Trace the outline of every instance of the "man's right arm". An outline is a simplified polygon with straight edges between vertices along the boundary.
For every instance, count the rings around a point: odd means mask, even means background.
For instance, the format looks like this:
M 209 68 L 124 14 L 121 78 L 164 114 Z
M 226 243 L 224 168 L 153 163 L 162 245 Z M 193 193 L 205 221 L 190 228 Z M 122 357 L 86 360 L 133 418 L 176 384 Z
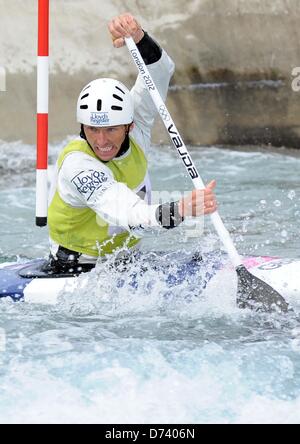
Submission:
M 129 230 L 133 227 L 154 227 L 173 228 L 177 226 L 187 217 L 198 217 L 204 214 L 211 214 L 217 209 L 217 205 L 214 190 L 216 184 L 214 180 L 203 190 L 193 190 L 190 194 L 176 202 L 168 202 L 158 205 L 149 205 L 134 192 L 123 183 L 117 182 L 108 168 L 90 156 L 82 153 L 71 153 L 64 161 L 58 176 L 58 192 L 65 203 L 77 208 L 90 208 L 105 221 L 109 224 Z
M 63 201 L 72 206 L 78 208 L 91 208 L 94 212 L 108 223 L 112 225 L 122 227 L 126 230 L 139 225 L 150 226 L 160 226 L 159 222 L 156 218 L 156 213 L 157 205 L 149 205 L 124 184 L 116 181 L 111 172 L 106 166 L 86 154 L 80 153 L 72 153 L 66 157 L 59 172 L 58 179 L 58 192 Z

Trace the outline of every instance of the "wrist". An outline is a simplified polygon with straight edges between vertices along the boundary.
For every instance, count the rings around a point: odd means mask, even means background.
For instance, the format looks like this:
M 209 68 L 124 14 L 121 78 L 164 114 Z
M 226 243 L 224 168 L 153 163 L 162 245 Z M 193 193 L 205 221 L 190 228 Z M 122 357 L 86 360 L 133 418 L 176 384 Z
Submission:
M 134 40 L 137 45 L 143 38 L 145 34 L 143 30 L 144 29 L 139 29 L 136 33 L 134 37 Z
M 137 46 L 146 65 L 151 65 L 149 64 L 156 63 L 161 58 L 162 54 L 162 50 L 158 43 L 152 39 L 146 31 L 142 30 L 143 34 L 143 38 L 138 42 Z
M 184 218 L 179 212 L 179 202 L 168 202 L 161 205 L 159 205 L 156 211 L 156 218 L 159 224 L 160 225 L 165 228 L 168 229 L 176 227 L 183 222 Z

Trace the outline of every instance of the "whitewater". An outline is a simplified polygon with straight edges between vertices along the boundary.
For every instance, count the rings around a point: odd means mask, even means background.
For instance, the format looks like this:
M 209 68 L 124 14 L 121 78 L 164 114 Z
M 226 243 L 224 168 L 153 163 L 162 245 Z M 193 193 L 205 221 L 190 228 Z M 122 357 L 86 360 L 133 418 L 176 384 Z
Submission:
M 139 275 L 139 286 L 133 289 L 128 281 L 120 289 L 114 285 L 120 277 L 119 271 L 112 272 L 109 267 L 98 266 L 89 276 L 81 276 L 77 287 L 61 292 L 57 306 L 41 306 L 0 299 L 0 423 L 259 423 L 300 423 L 300 339 L 299 306 L 294 307 L 296 313 L 287 315 L 258 313 L 236 308 L 233 274 L 227 270 L 207 292 L 197 293 L 199 278 L 193 277 L 182 283 L 166 298 L 166 288 L 159 271 L 151 269 Z M 220 213 L 241 254 L 250 256 L 265 255 L 292 258 L 300 258 L 299 222 L 300 208 L 300 188 L 298 178 L 300 159 L 293 150 L 234 150 L 223 148 L 188 147 L 206 182 L 214 177 L 217 181 L 217 195 Z M 0 142 L 0 229 L 1 233 L 0 262 L 24 262 L 29 259 L 48 256 L 48 231 L 34 226 L 35 197 L 34 180 L 35 151 L 33 146 L 17 142 Z M 197 235 L 203 227 L 185 224 L 170 232 L 146 234 L 142 247 L 145 255 L 157 250 L 167 255 L 176 255 L 178 264 L 184 255 L 205 254 L 211 251 L 220 252 L 220 243 L 208 219 L 205 219 L 204 234 Z M 154 190 L 189 190 L 192 184 L 170 146 L 152 146 L 150 154 L 150 169 Z M 52 166 L 58 153 L 67 141 L 50 146 L 50 162 Z

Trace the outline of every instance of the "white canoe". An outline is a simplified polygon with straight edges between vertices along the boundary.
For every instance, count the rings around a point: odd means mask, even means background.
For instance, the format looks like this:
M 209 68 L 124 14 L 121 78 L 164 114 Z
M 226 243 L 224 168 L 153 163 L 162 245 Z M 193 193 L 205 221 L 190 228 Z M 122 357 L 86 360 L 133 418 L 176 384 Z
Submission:
M 23 300 L 30 303 L 47 304 L 56 304 L 59 295 L 66 287 L 69 292 L 71 288 L 76 288 L 78 277 L 50 277 L 45 276 L 39 277 L 21 277 L 19 273 L 27 267 L 38 267 L 45 261 L 41 260 L 37 260 L 24 264 L 0 264 L 0 298 L 8 297 L 16 301 Z M 300 303 L 300 259 L 286 259 L 270 257 L 249 257 L 244 259 L 244 264 L 249 271 L 256 276 L 267 283 L 280 293 L 289 303 L 294 304 Z M 203 265 L 201 262 L 189 259 L 183 265 L 178 267 L 178 282 L 182 282 L 183 279 L 190 274 L 195 274 Z M 226 261 L 225 265 L 218 260 L 215 267 L 209 267 L 209 272 L 206 277 L 207 283 L 200 282 L 204 289 L 209 281 L 213 282 L 219 277 L 221 272 L 230 267 Z M 170 283 L 170 287 L 174 286 L 174 275 L 170 280 L 170 275 L 166 271 L 166 281 Z

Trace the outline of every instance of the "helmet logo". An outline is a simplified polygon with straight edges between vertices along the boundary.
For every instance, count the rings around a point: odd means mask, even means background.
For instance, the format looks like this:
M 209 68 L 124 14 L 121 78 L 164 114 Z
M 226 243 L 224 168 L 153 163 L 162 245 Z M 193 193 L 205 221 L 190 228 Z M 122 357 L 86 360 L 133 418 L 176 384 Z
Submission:
M 108 113 L 106 112 L 92 112 L 90 115 L 90 123 L 93 125 L 99 126 L 107 124 L 109 124 L 109 120 Z

